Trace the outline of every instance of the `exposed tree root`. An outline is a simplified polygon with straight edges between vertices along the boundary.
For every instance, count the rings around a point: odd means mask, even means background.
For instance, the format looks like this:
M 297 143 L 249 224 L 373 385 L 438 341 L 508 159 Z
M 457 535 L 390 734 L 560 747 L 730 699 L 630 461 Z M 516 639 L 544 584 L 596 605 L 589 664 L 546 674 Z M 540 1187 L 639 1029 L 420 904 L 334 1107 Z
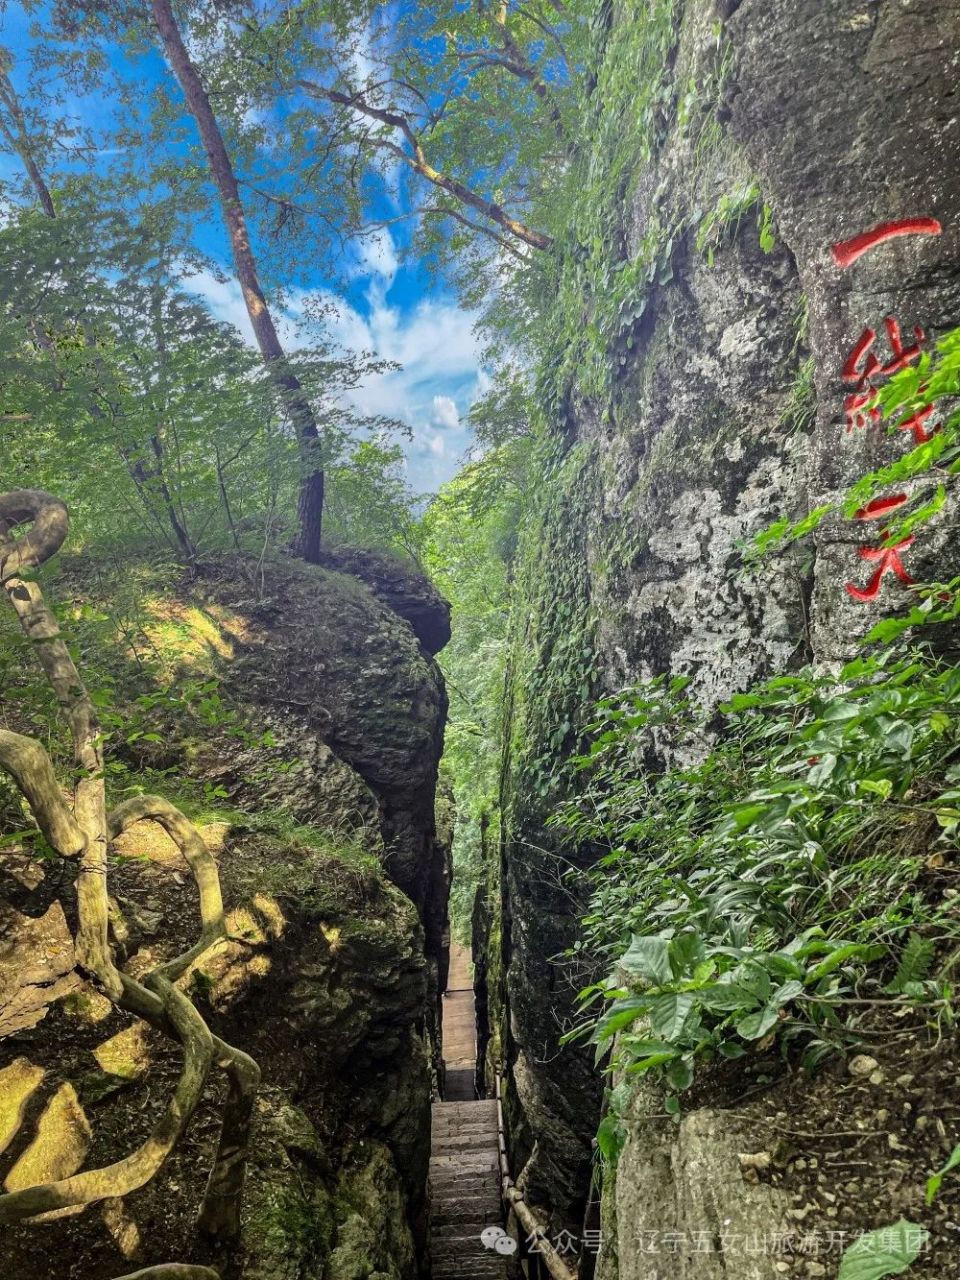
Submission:
M 212 1036 L 199 1014 L 185 996 L 160 978 L 163 989 L 164 1006 L 184 1046 L 184 1067 L 177 1087 L 161 1118 L 147 1139 L 136 1151 L 111 1165 L 75 1174 L 68 1178 L 0 1196 L 0 1223 L 8 1223 L 66 1207 L 91 1204 L 110 1197 L 121 1197 L 141 1188 L 155 1175 L 177 1143 L 201 1097 L 214 1053 Z
M 147 795 L 132 798 L 113 810 L 107 818 L 109 835 L 111 840 L 139 820 L 151 819 L 163 826 L 182 852 L 196 881 L 200 897 L 201 935 L 192 948 L 155 970 L 156 974 L 174 982 L 212 945 L 226 936 L 223 905 L 217 865 L 195 827 L 175 806 L 158 796 Z
M 208 1267 L 177 1263 L 166 1263 L 153 1266 L 117 1278 L 117 1280 L 220 1280 L 220 1274 L 215 1270 Z
M 210 1069 L 214 1063 L 228 1075 L 228 1089 L 218 1149 L 198 1221 L 201 1228 L 225 1242 L 237 1237 L 252 1113 L 261 1074 L 255 1060 L 212 1035 L 201 1015 L 174 983 L 213 945 L 227 936 L 217 865 L 197 830 L 179 810 L 158 796 L 135 797 L 106 815 L 101 738 L 96 712 L 38 585 L 19 576 L 22 571 L 42 564 L 60 548 L 69 528 L 66 506 L 50 495 L 32 489 L 0 494 L 0 579 L 71 727 L 78 775 L 72 808 L 64 799 L 50 759 L 40 742 L 0 730 L 0 767 L 15 779 L 49 844 L 64 857 L 81 858 L 77 882 L 78 926 L 76 945 L 79 966 L 117 1005 L 182 1043 L 182 1074 L 168 1106 L 143 1145 L 117 1163 L 0 1196 L 0 1223 L 10 1223 L 54 1210 L 121 1197 L 142 1187 L 153 1178 L 178 1143 L 202 1095 Z M 148 818 L 161 824 L 180 848 L 197 883 L 202 928 L 197 943 L 138 982 L 116 968 L 109 943 L 108 841 L 135 823 Z M 220 1280 L 215 1270 L 183 1264 L 164 1264 L 139 1271 L 120 1280 Z M 30 531 L 18 540 L 9 536 L 12 528 L 30 522 Z
M 34 739 L 5 730 L 0 730 L 0 767 L 11 776 L 26 799 L 47 842 L 64 857 L 74 857 L 83 852 L 86 845 L 86 838 L 61 793 L 52 764 L 44 747 Z

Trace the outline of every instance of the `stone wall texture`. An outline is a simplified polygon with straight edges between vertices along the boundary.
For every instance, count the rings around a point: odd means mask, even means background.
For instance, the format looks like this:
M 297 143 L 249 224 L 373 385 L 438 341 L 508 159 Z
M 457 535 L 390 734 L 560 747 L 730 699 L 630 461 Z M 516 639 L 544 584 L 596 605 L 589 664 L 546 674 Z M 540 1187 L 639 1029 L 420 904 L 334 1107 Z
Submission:
M 878 604 L 856 602 L 843 587 L 869 575 L 855 553 L 871 531 L 835 515 L 825 520 L 814 540 L 745 569 L 740 544 L 782 514 L 796 517 L 839 496 L 854 478 L 898 455 L 904 442 L 845 427 L 842 365 L 866 325 L 884 337 L 883 318 L 895 315 L 907 336 L 921 326 L 929 341 L 960 322 L 959 5 L 942 0 L 677 0 L 670 118 L 650 164 L 631 187 L 621 212 L 628 257 L 642 244 L 655 209 L 668 202 L 710 210 L 756 183 L 757 201 L 705 237 L 690 225 L 674 242 L 667 278 L 653 285 L 631 351 L 618 367 L 610 411 L 575 399 L 555 431 L 581 453 L 574 506 L 542 529 L 536 569 L 548 583 L 524 624 L 522 644 L 547 664 L 563 627 L 580 626 L 600 655 L 592 689 L 601 694 L 664 672 L 692 676 L 692 695 L 709 707 L 764 676 L 812 661 L 841 660 L 902 588 L 888 576 Z M 545 803 L 520 741 L 541 738 L 546 713 L 518 679 L 514 694 L 514 732 L 505 775 L 504 958 L 507 966 L 503 1019 L 511 1128 L 530 1197 L 572 1230 L 582 1224 L 600 1099 L 591 1057 L 558 1043 L 573 1017 L 578 974 L 554 962 L 575 937 L 577 905 L 558 881 Z M 698 1218 L 697 1204 L 718 1193 L 721 1213 L 741 1214 L 744 1184 L 720 1115 L 694 1115 L 664 1137 L 638 1119 L 604 1213 L 628 1235 L 642 1218 L 665 1223 Z M 830 247 L 889 220 L 938 218 L 943 232 L 888 241 L 842 271 Z M 707 149 L 679 117 L 683 87 L 718 77 L 721 86 Z M 910 553 L 913 574 L 930 578 L 948 559 L 946 520 L 927 529 Z M 656 1275 L 631 1247 L 601 1261 L 606 1280 Z M 557 570 L 561 537 L 575 541 L 587 569 L 573 587 Z M 719 1274 L 737 1280 L 778 1275 L 773 1262 L 728 1258 Z M 644 6 L 614 5 L 607 41 L 616 41 Z M 713 1275 L 675 1261 L 662 1275 Z M 769 217 L 775 243 L 760 247 L 760 218 Z M 555 507 L 569 500 L 556 484 Z M 756 1197 L 755 1217 L 770 1210 Z

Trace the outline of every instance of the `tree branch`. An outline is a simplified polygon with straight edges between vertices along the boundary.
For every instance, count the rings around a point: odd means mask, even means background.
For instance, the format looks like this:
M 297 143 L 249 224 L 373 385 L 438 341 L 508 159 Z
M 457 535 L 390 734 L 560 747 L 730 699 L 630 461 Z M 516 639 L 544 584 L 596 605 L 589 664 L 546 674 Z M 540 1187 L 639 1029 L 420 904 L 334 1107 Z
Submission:
M 390 140 L 383 138 L 375 140 L 376 145 L 391 152 L 427 181 L 483 215 L 532 248 L 548 252 L 553 246 L 553 239 L 544 233 L 534 230 L 512 217 L 497 203 L 479 195 L 457 180 L 441 173 L 430 164 L 426 157 L 419 139 L 408 117 L 391 110 L 376 107 L 365 101 L 360 93 L 348 94 L 332 89 L 328 89 L 309 80 L 297 79 L 297 85 L 310 95 L 350 109 L 399 131 L 410 146 L 412 154 Z
M 13 130 L 0 120 L 0 130 L 10 146 L 22 161 L 46 216 L 52 220 L 57 216 L 52 196 L 36 161 L 25 118 L 18 96 L 9 75 L 9 66 L 13 61 L 5 48 L 0 63 L 0 100 L 7 109 L 13 124 Z

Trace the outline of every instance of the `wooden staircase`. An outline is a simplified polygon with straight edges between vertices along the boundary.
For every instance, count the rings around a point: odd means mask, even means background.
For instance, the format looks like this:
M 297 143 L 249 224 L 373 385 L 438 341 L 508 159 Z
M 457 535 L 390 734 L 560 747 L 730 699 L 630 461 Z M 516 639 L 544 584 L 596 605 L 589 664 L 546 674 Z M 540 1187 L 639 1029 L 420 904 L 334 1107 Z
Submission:
M 430 1247 L 432 1280 L 501 1280 L 508 1275 L 508 1257 L 485 1246 L 480 1235 L 488 1227 L 502 1225 L 503 1217 L 499 1182 L 496 1101 L 476 1100 L 474 1083 L 476 1064 L 475 1019 L 470 952 L 456 945 L 451 952 L 450 975 L 442 1012 L 445 1073 L 444 1100 L 433 1105 L 430 1174 Z

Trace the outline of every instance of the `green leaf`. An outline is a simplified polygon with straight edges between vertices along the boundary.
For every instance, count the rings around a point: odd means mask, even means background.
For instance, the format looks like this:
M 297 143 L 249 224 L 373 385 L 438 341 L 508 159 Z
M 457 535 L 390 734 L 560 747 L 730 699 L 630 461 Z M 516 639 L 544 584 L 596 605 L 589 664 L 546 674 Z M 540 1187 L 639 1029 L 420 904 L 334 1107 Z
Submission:
M 888 799 L 892 792 L 893 788 L 892 780 L 884 778 L 879 780 L 863 779 L 857 780 L 857 789 L 871 794 L 875 794 L 880 796 L 884 800 Z
M 615 1165 L 622 1151 L 626 1141 L 626 1132 L 617 1116 L 608 1112 L 601 1121 L 596 1134 L 597 1146 L 603 1158 L 608 1164 Z
M 808 773 L 808 781 L 813 785 L 818 785 L 826 782 L 835 770 L 837 763 L 837 757 L 834 753 L 828 752 L 822 755 Z
M 689 1088 L 693 1082 L 694 1074 L 692 1055 L 686 1055 L 676 1058 L 665 1070 L 666 1077 L 671 1086 L 678 1092 L 682 1092 Z
M 669 954 L 669 944 L 665 938 L 634 935 L 628 950 L 620 960 L 620 965 L 629 972 L 637 974 L 655 985 L 662 985 L 671 981 L 672 975 Z
M 841 1260 L 837 1280 L 880 1280 L 884 1277 L 901 1274 L 911 1266 L 925 1246 L 929 1235 L 924 1228 L 902 1219 L 891 1226 L 865 1233 L 846 1249 Z
M 648 1055 L 630 1064 L 627 1069 L 628 1075 L 643 1074 L 654 1068 L 664 1066 L 673 1061 L 679 1056 L 678 1051 L 673 1049 L 668 1052 Z
M 781 1007 L 787 1004 L 803 993 L 804 989 L 803 982 L 792 980 L 783 984 L 778 988 L 774 992 L 771 999 L 771 1004 Z
M 768 1005 L 763 1008 L 746 1016 L 736 1024 L 736 1030 L 741 1037 L 748 1040 L 760 1039 L 772 1029 L 779 1019 L 778 1007 L 772 1005 Z
M 741 832 L 746 830 L 758 820 L 767 810 L 767 805 L 762 803 L 742 804 L 734 809 L 728 820 L 736 831 Z
M 751 1010 L 760 1003 L 760 998 L 746 987 L 734 982 L 719 983 L 703 989 L 696 994 L 706 1008 L 719 1011 Z
M 865 960 L 877 959 L 884 954 L 885 948 L 874 945 L 848 943 L 836 947 L 821 962 L 808 972 L 806 980 L 807 985 L 811 984 L 839 968 L 848 961 L 855 958 Z
M 779 977 L 797 979 L 801 979 L 803 975 L 803 968 L 790 956 L 781 951 L 771 953 L 766 956 L 766 966 L 771 973 Z
M 647 1012 L 649 1001 L 641 999 L 615 1001 L 600 1020 L 596 1034 L 597 1041 L 602 1044 L 616 1034 L 630 1025 Z
M 651 1028 L 655 1034 L 670 1042 L 675 1042 L 681 1034 L 694 1006 L 694 996 L 688 993 L 680 994 L 665 994 L 654 998 L 650 1003 L 649 1017 Z
M 928 1179 L 926 1186 L 926 1193 L 927 1205 L 931 1204 L 933 1200 L 938 1193 L 944 1177 L 947 1173 L 960 1166 L 960 1145 L 956 1145 L 945 1165 Z
M 665 1041 L 650 1038 L 634 1037 L 627 1037 L 624 1042 L 624 1046 L 634 1058 L 650 1057 L 665 1053 L 673 1055 L 677 1052 L 674 1047 Z
M 705 954 L 703 942 L 699 935 L 692 931 L 686 931 L 673 939 L 669 945 L 669 954 L 673 978 L 678 978 L 682 975 L 695 971 L 697 966 L 703 961 Z
M 734 1041 L 722 1041 L 717 1048 L 721 1056 L 730 1059 L 737 1059 L 746 1056 L 747 1050 L 741 1045 Z

